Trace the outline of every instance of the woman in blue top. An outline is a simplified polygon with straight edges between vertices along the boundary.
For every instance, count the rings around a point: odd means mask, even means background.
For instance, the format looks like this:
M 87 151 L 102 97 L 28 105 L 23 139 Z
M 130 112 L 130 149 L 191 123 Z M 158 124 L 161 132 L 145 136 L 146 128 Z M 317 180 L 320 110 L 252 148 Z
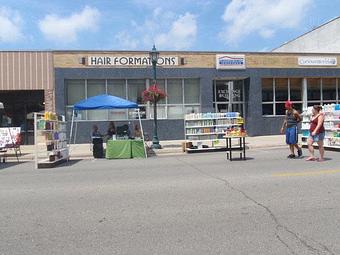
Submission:
M 293 107 L 293 103 L 290 101 L 286 101 L 285 103 L 286 113 L 286 114 L 281 130 L 282 135 L 284 132 L 284 128 L 286 128 L 286 142 L 289 146 L 291 154 L 287 157 L 290 158 L 295 158 L 294 147 L 297 149 L 298 157 L 302 157 L 302 150 L 298 145 L 298 129 L 297 124 L 302 120 L 300 115 Z

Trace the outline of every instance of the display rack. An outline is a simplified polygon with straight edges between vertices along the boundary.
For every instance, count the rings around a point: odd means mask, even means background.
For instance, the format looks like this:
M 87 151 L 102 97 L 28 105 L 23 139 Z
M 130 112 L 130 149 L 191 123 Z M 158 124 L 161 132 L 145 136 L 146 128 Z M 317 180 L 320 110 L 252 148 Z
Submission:
M 69 160 L 69 147 L 67 142 L 66 125 L 65 117 L 61 115 L 57 115 L 49 112 L 44 113 L 46 114 L 36 113 L 34 115 L 35 146 L 35 168 L 51 168 Z
M 340 150 L 340 104 L 329 104 L 323 106 L 323 112 L 325 115 L 324 124 L 325 132 L 324 147 L 331 149 Z M 310 120 L 312 113 L 312 107 L 308 107 L 306 111 L 303 112 L 303 117 L 301 129 L 302 133 L 302 144 L 305 148 L 307 145 L 307 140 L 309 136 Z
M 222 150 L 226 149 L 225 135 L 236 135 L 234 136 L 245 134 L 245 131 L 243 127 L 244 123 L 244 119 L 240 115 L 238 112 L 229 112 L 225 113 L 193 113 L 185 115 L 184 125 L 185 129 L 186 151 L 189 152 L 205 151 Z

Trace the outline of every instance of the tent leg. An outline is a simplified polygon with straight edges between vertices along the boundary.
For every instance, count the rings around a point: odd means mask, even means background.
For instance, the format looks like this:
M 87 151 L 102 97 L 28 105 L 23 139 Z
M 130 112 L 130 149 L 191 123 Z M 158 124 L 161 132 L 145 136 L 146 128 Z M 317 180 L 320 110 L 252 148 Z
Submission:
M 72 112 L 71 128 L 70 133 L 69 144 L 73 143 L 72 142 L 73 127 L 74 121 L 74 108 Z
M 79 122 L 75 122 L 75 127 L 74 140 L 73 144 L 75 144 L 76 140 L 77 133 L 78 123 Z
M 144 150 L 146 158 L 148 157 L 147 154 L 146 148 L 145 144 L 144 135 L 142 124 L 140 114 L 140 110 L 141 109 L 137 108 L 138 113 L 139 123 L 141 131 L 143 143 L 144 145 Z

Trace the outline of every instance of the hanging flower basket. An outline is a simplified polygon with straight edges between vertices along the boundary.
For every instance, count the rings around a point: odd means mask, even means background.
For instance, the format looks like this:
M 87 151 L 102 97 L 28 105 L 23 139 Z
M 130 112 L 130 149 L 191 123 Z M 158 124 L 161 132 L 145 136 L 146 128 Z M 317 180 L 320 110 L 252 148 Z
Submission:
M 153 84 L 155 85 L 150 86 L 147 90 L 143 91 L 142 95 L 143 97 L 143 101 L 145 102 L 149 102 L 153 104 L 158 102 L 166 97 L 166 93 L 159 88 L 158 88 L 157 84 Z

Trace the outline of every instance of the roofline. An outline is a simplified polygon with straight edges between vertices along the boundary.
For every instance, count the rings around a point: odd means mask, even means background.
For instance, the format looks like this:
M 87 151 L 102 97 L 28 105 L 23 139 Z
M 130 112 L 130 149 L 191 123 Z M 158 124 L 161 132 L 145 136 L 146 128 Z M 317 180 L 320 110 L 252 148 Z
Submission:
M 240 51 L 236 52 L 228 51 L 160 51 L 160 53 L 165 54 L 223 54 L 228 54 L 233 55 L 231 54 L 254 55 L 299 55 L 303 56 L 307 55 L 312 56 L 318 56 L 340 55 L 340 52 L 315 52 L 311 53 L 305 52 L 272 52 L 270 51 L 266 52 L 258 51 L 260 52 L 248 51 Z M 113 54 L 118 53 L 139 54 L 143 53 L 148 55 L 149 51 L 144 51 L 114 50 L 0 50 L 0 53 L 13 52 L 41 52 L 55 54 L 84 54 Z
M 282 47 L 287 44 L 292 42 L 310 33 L 328 24 L 338 19 L 340 19 L 340 16 L 338 16 L 334 18 L 314 28 L 313 29 L 306 32 L 293 39 L 288 41 L 277 47 L 271 50 L 272 51 L 273 51 Z

